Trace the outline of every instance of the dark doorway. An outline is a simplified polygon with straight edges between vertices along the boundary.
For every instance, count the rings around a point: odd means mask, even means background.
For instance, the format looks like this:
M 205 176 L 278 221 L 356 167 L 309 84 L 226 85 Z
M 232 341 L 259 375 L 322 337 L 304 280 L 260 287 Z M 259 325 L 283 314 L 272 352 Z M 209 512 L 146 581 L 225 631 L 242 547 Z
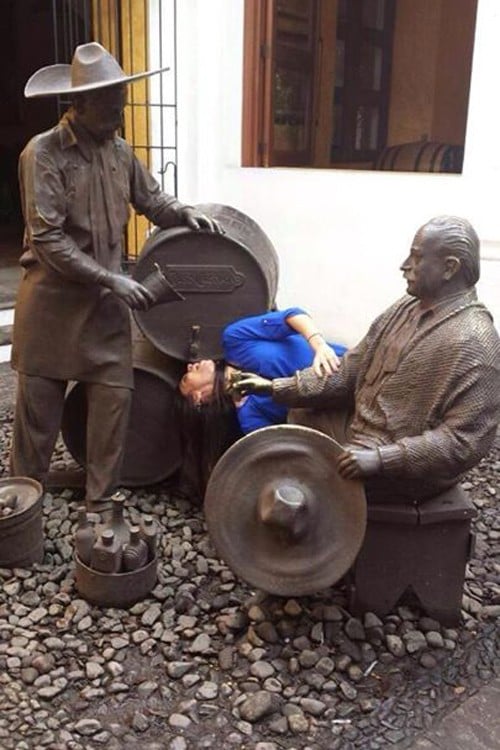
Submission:
M 7 285 L 10 289 L 18 277 L 17 263 L 21 250 L 23 224 L 18 191 L 17 168 L 19 154 L 31 137 L 55 125 L 69 102 L 62 97 L 25 100 L 23 95 L 24 87 L 29 77 L 39 68 L 56 63 L 70 63 L 76 45 L 96 39 L 115 55 L 127 72 L 170 66 L 173 83 L 167 90 L 160 79 L 131 88 L 126 114 L 124 135 L 135 150 L 138 157 L 147 164 L 164 189 L 176 193 L 177 179 L 176 58 L 176 0 L 164 0 L 151 4 L 146 0 L 26 0 L 2 0 L 0 18 L 0 95 L 3 106 L 0 110 L 0 308 L 6 306 L 2 289 Z M 140 249 L 148 230 L 147 222 L 139 227 L 138 217 L 134 215 L 129 225 L 127 236 L 127 256 L 134 259 Z M 17 287 L 16 283 L 8 295 L 13 301 Z
M 51 0 L 4 0 L 0 21 L 0 95 L 3 103 L 0 114 L 0 234 L 2 238 L 20 236 L 22 226 L 17 183 L 17 163 L 20 152 L 25 144 L 34 134 L 50 127 L 57 120 L 57 103 L 53 99 L 25 100 L 23 96 L 24 86 L 29 76 L 38 68 L 50 63 L 54 55 L 54 41 Z
M 58 101 L 52 98 L 26 100 L 23 95 L 24 86 L 31 74 L 41 67 L 57 62 L 67 62 L 67 45 L 72 49 L 75 44 L 85 40 L 88 33 L 89 21 L 86 3 L 63 0 L 3 0 L 0 16 L 0 95 L 2 103 L 0 110 L 0 270 L 2 281 L 0 292 L 0 306 L 5 306 L 15 294 L 18 276 L 17 263 L 21 250 L 22 232 L 22 217 L 19 198 L 17 174 L 17 165 L 20 152 L 32 136 L 53 126 L 59 118 Z

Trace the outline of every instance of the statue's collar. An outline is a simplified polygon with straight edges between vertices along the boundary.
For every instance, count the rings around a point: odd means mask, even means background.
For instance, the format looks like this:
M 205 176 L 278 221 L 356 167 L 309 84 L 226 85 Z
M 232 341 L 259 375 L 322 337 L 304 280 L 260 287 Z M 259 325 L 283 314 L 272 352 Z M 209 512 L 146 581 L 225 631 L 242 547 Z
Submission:
M 78 147 L 84 158 L 90 163 L 96 150 L 109 143 L 113 143 L 115 141 L 108 141 L 104 144 L 99 144 L 84 127 L 77 122 L 74 117 L 71 110 L 67 110 L 63 115 L 59 123 L 60 127 L 61 141 L 62 148 L 65 149 L 74 146 Z
M 463 306 L 477 301 L 477 295 L 475 287 L 473 287 L 453 293 L 442 298 L 434 304 L 425 308 L 421 308 L 417 302 L 417 309 L 420 309 L 420 313 L 422 317 L 429 315 L 435 315 L 452 309 L 457 306 Z

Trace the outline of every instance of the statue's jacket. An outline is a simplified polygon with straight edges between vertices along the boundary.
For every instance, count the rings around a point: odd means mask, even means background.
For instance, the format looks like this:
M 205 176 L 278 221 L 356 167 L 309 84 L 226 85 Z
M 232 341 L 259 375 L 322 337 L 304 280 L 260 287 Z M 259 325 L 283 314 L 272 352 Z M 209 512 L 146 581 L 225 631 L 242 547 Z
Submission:
M 15 312 L 12 359 L 12 366 L 22 373 L 50 378 L 100 383 L 114 386 L 133 387 L 131 352 L 130 318 L 128 306 L 102 284 L 108 272 L 118 273 L 121 268 L 124 232 L 129 216 L 129 204 L 155 224 L 166 227 L 181 223 L 179 213 L 183 205 L 173 197 L 165 195 L 145 167 L 138 161 L 129 145 L 118 137 L 98 145 L 67 113 L 54 128 L 33 138 L 21 154 L 19 166 L 20 187 L 25 226 L 21 263 L 23 270 Z
M 319 380 L 311 369 L 301 370 L 293 377 L 273 381 L 273 398 L 289 407 L 306 407 L 323 410 L 350 410 L 352 415 L 347 433 L 349 445 L 378 449 L 382 462 L 382 476 L 369 482 L 374 491 L 379 487 L 417 497 L 430 496 L 455 484 L 461 474 L 477 463 L 489 450 L 494 440 L 500 416 L 500 341 L 487 308 L 477 300 L 475 290 L 470 289 L 464 293 L 454 295 L 427 311 L 421 311 L 418 300 L 406 295 L 375 320 L 364 339 L 343 356 L 339 372 Z M 413 321 L 411 334 L 398 341 L 402 318 Z

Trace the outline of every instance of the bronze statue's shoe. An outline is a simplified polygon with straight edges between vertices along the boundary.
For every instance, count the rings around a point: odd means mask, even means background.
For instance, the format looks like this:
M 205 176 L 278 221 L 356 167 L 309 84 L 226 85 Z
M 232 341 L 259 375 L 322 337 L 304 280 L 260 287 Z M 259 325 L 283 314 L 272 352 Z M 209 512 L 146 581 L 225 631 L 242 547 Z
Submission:
M 91 501 L 87 500 L 86 503 L 87 512 L 92 513 L 102 513 L 106 511 L 111 511 L 113 506 L 111 499 L 105 498 L 95 501 Z

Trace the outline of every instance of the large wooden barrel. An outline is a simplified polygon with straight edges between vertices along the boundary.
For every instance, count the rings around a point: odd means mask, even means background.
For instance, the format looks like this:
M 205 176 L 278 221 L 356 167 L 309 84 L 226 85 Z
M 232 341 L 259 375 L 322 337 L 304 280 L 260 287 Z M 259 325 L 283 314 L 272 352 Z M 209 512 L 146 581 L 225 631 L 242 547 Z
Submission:
M 385 148 L 380 154 L 375 162 L 374 169 L 379 170 L 418 172 L 431 172 L 460 173 L 462 169 L 463 157 L 463 146 L 429 141 L 420 141 L 394 145 Z
M 158 305 L 147 311 L 135 311 L 133 316 L 146 337 L 161 351 L 180 360 L 217 359 L 222 356 L 221 332 L 228 323 L 240 317 L 261 313 L 273 307 L 277 288 L 278 274 L 278 260 L 276 252 L 269 239 L 255 221 L 236 209 L 224 205 L 208 204 L 197 207 L 203 212 L 218 220 L 226 234 L 220 234 L 203 231 L 196 232 L 184 227 L 155 231 L 145 244 L 134 270 L 134 278 L 139 281 L 145 278 L 157 263 L 171 284 L 186 299 Z
M 134 487 L 156 483 L 165 479 L 175 472 L 181 464 L 181 440 L 175 404 L 177 384 L 184 370 L 183 364 L 159 352 L 142 336 L 134 330 L 133 351 L 134 373 L 134 386 L 121 480 L 122 485 Z M 66 398 L 62 424 L 62 434 L 67 447 L 74 459 L 84 468 L 86 461 L 86 430 L 87 408 L 85 385 L 79 382 L 71 389 Z

